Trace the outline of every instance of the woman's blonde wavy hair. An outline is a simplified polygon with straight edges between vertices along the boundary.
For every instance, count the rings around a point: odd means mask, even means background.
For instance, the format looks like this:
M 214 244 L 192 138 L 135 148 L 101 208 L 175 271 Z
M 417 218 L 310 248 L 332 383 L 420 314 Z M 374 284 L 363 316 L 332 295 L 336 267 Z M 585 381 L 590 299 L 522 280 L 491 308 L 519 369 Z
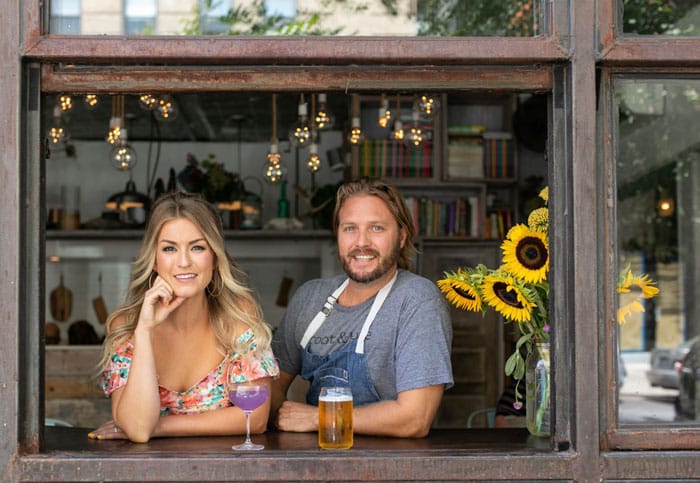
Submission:
M 258 349 L 269 349 L 272 331 L 263 318 L 262 311 L 246 281 L 246 275 L 231 258 L 226 250 L 221 220 L 214 207 L 199 195 L 176 190 L 161 196 L 153 205 L 139 253 L 133 265 L 125 303 L 113 312 L 106 321 L 106 335 L 102 358 L 99 365 L 101 371 L 107 366 L 116 348 L 130 337 L 136 328 L 143 299 L 152 282 L 158 238 L 162 228 L 167 222 L 181 218 L 189 220 L 200 230 L 215 255 L 216 264 L 211 281 L 206 290 L 209 309 L 209 318 L 217 340 L 226 353 L 233 351 L 244 352 L 248 348 L 239 346 L 236 339 L 240 332 L 237 328 L 246 327 L 253 331 Z

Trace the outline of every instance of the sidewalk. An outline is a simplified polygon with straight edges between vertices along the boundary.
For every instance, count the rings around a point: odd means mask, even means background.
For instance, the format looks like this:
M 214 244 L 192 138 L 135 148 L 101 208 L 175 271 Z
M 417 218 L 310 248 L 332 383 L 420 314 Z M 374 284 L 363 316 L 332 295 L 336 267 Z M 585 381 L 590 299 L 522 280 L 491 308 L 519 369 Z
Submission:
M 653 387 L 649 384 L 645 373 L 650 369 L 650 352 L 634 352 L 632 353 L 622 353 L 622 356 L 627 374 L 623 385 L 620 390 L 620 395 L 649 396 L 662 396 L 674 397 L 678 395 L 678 391 L 676 390 Z

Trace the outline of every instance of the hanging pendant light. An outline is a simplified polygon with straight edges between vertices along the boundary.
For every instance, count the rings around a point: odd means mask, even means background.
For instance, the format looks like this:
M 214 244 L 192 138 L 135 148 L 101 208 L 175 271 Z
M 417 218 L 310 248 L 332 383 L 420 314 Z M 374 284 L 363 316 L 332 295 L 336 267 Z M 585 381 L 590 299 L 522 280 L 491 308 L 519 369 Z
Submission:
M 311 143 L 309 146 L 309 155 L 306 162 L 306 165 L 310 172 L 313 173 L 317 172 L 320 168 L 320 159 L 318 154 L 317 133 L 318 114 L 316 118 L 316 123 L 312 124 L 311 139 Z M 312 96 L 311 102 L 311 106 L 312 112 L 320 112 L 323 110 L 316 111 L 315 100 L 315 96 Z M 322 97 L 319 95 L 319 99 Z
M 432 118 L 435 112 L 439 107 L 439 101 L 437 97 L 429 94 L 421 95 L 418 101 L 418 108 L 421 115 L 425 118 Z
M 387 128 L 390 124 L 392 113 L 390 108 L 389 101 L 384 93 L 381 93 L 380 106 L 378 112 L 378 125 L 383 128 Z
M 415 102 L 412 111 L 412 120 L 413 122 L 410 128 L 406 137 L 407 144 L 411 147 L 416 149 L 421 147 L 423 145 L 425 137 L 423 132 L 419 124 L 420 117 L 421 117 L 417 101 Z
M 112 97 L 112 110 L 109 125 L 109 129 L 106 136 L 106 141 L 110 144 L 116 144 L 120 138 L 120 131 L 124 124 L 124 97 L 122 94 L 118 94 Z
M 313 105 L 315 100 L 312 96 L 312 111 L 314 113 L 314 124 L 315 128 L 322 131 L 331 129 L 334 125 L 335 119 L 333 115 L 329 110 L 327 106 L 327 95 L 321 92 L 318 96 L 318 110 L 314 109 Z
M 277 94 L 272 93 L 272 135 L 270 148 L 264 163 L 263 172 L 263 176 L 266 181 L 271 184 L 279 183 L 284 177 L 286 173 L 286 168 L 283 167 L 281 163 L 281 157 L 279 153 L 277 141 L 277 106 L 276 108 Z
M 299 147 L 307 146 L 311 141 L 311 126 L 308 119 L 308 109 L 307 105 L 304 101 L 304 95 L 300 94 L 300 102 L 298 106 L 298 119 L 291 127 L 289 133 L 289 140 L 294 146 Z
M 60 106 L 56 105 L 53 111 L 53 126 L 50 128 L 48 136 L 49 141 L 53 144 L 57 144 L 65 139 L 66 135 L 66 132 L 62 124 L 62 112 Z
M 402 123 L 400 119 L 401 115 L 400 94 L 397 94 L 396 101 L 396 113 L 394 125 L 394 128 L 392 132 L 392 139 L 400 141 L 403 141 L 405 135 Z

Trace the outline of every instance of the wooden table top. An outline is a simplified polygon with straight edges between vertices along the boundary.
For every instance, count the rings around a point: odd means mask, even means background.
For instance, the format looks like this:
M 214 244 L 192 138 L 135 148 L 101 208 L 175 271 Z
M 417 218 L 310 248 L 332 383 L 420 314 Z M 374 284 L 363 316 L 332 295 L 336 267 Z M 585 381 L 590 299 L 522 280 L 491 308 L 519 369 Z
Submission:
M 343 452 L 371 452 L 376 455 L 378 451 L 411 453 L 420 452 L 431 452 L 455 454 L 463 452 L 477 452 L 537 453 L 551 450 L 548 438 L 537 438 L 530 435 L 525 428 L 506 429 L 433 430 L 428 437 L 415 439 L 378 437 L 355 435 L 353 448 L 347 451 L 339 450 L 331 451 L 319 449 L 316 433 L 294 433 L 274 431 L 252 436 L 253 442 L 265 445 L 265 449 L 253 453 L 261 456 L 292 452 L 324 454 Z M 131 443 L 125 440 L 95 440 L 87 438 L 88 428 L 46 427 L 42 453 L 90 452 L 98 456 L 105 453 L 122 456 L 151 453 L 211 454 L 233 455 L 242 453 L 232 451 L 230 446 L 243 442 L 244 436 L 161 438 L 155 438 L 144 444 Z

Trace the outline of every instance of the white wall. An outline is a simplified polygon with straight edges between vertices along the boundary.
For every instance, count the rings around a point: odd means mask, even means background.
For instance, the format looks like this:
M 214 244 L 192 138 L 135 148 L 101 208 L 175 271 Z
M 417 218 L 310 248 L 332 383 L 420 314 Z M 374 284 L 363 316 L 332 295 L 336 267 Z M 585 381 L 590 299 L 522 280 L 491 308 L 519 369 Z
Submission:
M 104 335 L 104 327 L 98 323 L 92 305 L 92 300 L 102 294 L 108 310 L 113 310 L 123 301 L 128 285 L 132 259 L 137 253 L 139 240 L 98 241 L 92 240 L 48 240 L 46 251 L 47 259 L 53 255 L 60 255 L 60 262 L 47 262 L 45 322 L 52 321 L 49 303 L 50 292 L 57 287 L 62 274 L 65 286 L 73 292 L 73 309 L 68 321 L 57 323 L 61 330 L 62 344 L 68 343 L 68 326 L 76 320 L 83 319 L 92 323 L 99 335 Z M 285 311 L 276 301 L 282 278 L 287 277 L 293 280 L 290 296 L 306 280 L 339 272 L 332 238 L 317 240 L 291 240 L 282 237 L 271 240 L 229 240 L 228 250 L 249 276 L 249 282 L 259 297 L 267 322 L 276 327 Z M 60 200 L 60 186 L 80 186 L 81 195 L 80 212 L 82 222 L 99 217 L 109 196 L 124 189 L 130 175 L 111 168 L 108 158 L 111 147 L 105 142 L 75 142 L 76 157 L 67 158 L 63 152 L 55 150 L 46 162 L 47 206 L 51 207 Z M 237 171 L 238 147 L 231 143 L 164 143 L 161 148 L 161 157 L 157 174 L 166 182 L 170 167 L 179 172 L 186 164 L 186 153 L 192 153 L 201 161 L 213 152 L 229 171 Z M 243 177 L 252 176 L 260 179 L 268 145 L 261 143 L 246 143 L 241 146 L 242 160 L 241 172 Z M 295 176 L 294 151 L 281 154 L 289 169 L 288 196 L 292 217 L 295 211 L 294 195 L 291 185 L 298 183 L 303 189 L 311 189 L 311 176 L 303 162 L 308 151 L 301 149 L 298 181 Z M 338 183 L 342 177 L 342 172 L 331 172 L 324 155 L 327 149 L 339 147 L 342 141 L 340 132 L 324 132 L 320 152 L 323 162 L 321 170 L 316 174 L 316 186 Z M 145 191 L 148 142 L 134 143 L 139 160 L 133 171 L 133 178 L 139 191 Z M 264 215 L 265 220 L 275 217 L 279 187 L 263 183 Z M 258 184 L 247 180 L 245 188 L 258 193 Z M 309 209 L 300 200 L 299 211 L 303 215 Z M 304 218 L 306 228 L 312 228 L 309 220 Z M 98 282 L 100 275 L 102 279 L 101 292 Z M 281 143 L 282 151 L 287 143 Z

